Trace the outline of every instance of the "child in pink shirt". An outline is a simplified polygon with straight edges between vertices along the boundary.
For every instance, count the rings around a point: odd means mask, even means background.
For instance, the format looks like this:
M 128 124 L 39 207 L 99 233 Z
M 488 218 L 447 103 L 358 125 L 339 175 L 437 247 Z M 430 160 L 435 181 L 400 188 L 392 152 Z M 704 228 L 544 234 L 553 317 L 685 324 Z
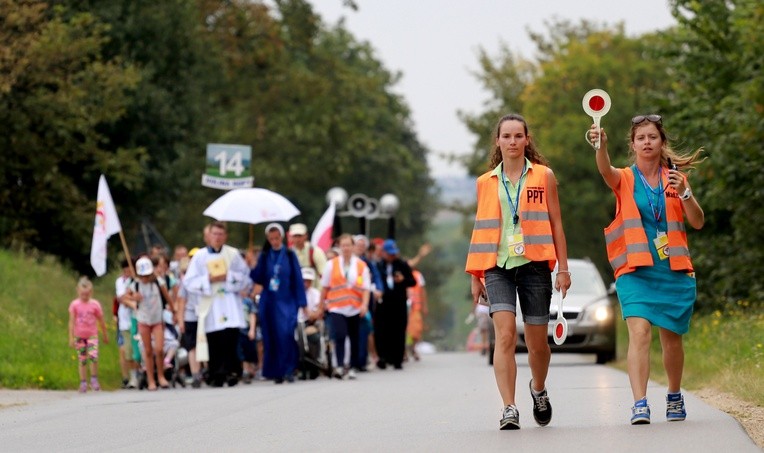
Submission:
M 97 300 L 91 299 L 92 289 L 92 284 L 87 277 L 81 277 L 78 282 L 77 287 L 78 298 L 72 301 L 69 307 L 69 344 L 76 349 L 78 354 L 80 382 L 79 392 L 83 393 L 87 392 L 87 365 L 90 361 L 90 385 L 92 390 L 99 391 L 100 387 L 97 377 L 98 345 L 99 340 L 98 333 L 99 325 L 104 344 L 109 344 L 101 305 Z

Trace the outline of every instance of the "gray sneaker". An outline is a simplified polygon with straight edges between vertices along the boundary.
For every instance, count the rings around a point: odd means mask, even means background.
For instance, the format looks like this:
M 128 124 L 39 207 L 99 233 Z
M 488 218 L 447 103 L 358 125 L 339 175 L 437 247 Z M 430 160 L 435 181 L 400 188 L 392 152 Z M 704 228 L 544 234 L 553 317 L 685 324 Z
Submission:
M 532 379 L 529 383 L 530 392 L 533 402 L 533 415 L 537 424 L 544 427 L 550 423 L 552 416 L 552 409 L 546 389 L 537 395 L 532 388 Z
M 503 411 L 502 417 L 500 420 L 500 430 L 513 430 L 520 429 L 519 418 L 519 411 L 515 405 L 507 405 Z

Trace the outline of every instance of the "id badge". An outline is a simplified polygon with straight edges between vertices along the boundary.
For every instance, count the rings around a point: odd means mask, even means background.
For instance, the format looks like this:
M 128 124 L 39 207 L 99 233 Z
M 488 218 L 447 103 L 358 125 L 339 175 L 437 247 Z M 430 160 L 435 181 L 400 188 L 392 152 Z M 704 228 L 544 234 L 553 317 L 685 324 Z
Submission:
M 509 235 L 508 238 L 509 245 L 508 246 L 508 252 L 510 257 L 524 256 L 525 249 L 524 244 L 523 233 L 519 233 L 517 234 Z
M 657 251 L 660 260 L 665 260 L 669 258 L 668 238 L 665 232 L 658 231 L 657 236 L 653 241 Z
M 269 289 L 272 291 L 276 292 L 278 291 L 280 282 L 278 277 L 272 277 L 270 280 L 269 285 Z

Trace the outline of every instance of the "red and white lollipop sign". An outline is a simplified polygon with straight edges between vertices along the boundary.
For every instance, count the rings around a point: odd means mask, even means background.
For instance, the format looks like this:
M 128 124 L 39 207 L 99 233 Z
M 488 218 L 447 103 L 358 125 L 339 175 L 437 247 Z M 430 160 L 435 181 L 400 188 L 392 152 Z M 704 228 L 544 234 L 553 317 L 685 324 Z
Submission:
M 607 92 L 601 89 L 592 89 L 585 94 L 582 101 L 582 105 L 584 110 L 593 120 L 598 129 L 600 128 L 600 121 L 603 116 L 609 112 L 611 105 L 611 100 Z M 593 145 L 595 149 L 599 149 L 600 142 L 599 137 Z M 587 133 L 587 142 L 588 140 L 588 131 Z
M 563 315 L 563 297 L 560 291 L 558 301 L 558 305 L 557 318 L 553 326 L 553 339 L 556 345 L 562 345 L 566 339 L 568 334 L 568 328 L 567 321 Z

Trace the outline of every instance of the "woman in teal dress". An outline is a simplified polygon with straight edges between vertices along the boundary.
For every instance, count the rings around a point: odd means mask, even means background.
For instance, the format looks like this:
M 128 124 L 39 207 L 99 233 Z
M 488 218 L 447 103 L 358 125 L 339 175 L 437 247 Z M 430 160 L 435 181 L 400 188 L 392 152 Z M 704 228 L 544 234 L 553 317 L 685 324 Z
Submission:
M 663 354 L 663 361 L 668 380 L 666 415 L 668 421 L 685 420 L 686 412 L 681 387 L 684 358 L 682 335 L 688 331 L 696 295 L 695 276 L 690 258 L 684 221 L 697 230 L 703 227 L 704 215 L 689 186 L 686 175 L 677 169 L 687 170 L 700 161 L 701 149 L 689 154 L 679 154 L 670 147 L 661 117 L 653 114 L 633 117 L 630 135 L 630 151 L 633 163 L 629 168 L 617 169 L 611 166 L 607 148 L 607 135 L 593 124 L 588 135 L 593 144 L 600 137 L 600 148 L 596 150 L 596 160 L 599 172 L 617 197 L 616 220 L 605 230 L 609 259 L 616 275 L 616 288 L 629 333 L 627 367 L 634 400 L 631 424 L 650 424 L 650 410 L 646 395 L 649 376 L 649 357 L 652 326 L 658 326 Z

